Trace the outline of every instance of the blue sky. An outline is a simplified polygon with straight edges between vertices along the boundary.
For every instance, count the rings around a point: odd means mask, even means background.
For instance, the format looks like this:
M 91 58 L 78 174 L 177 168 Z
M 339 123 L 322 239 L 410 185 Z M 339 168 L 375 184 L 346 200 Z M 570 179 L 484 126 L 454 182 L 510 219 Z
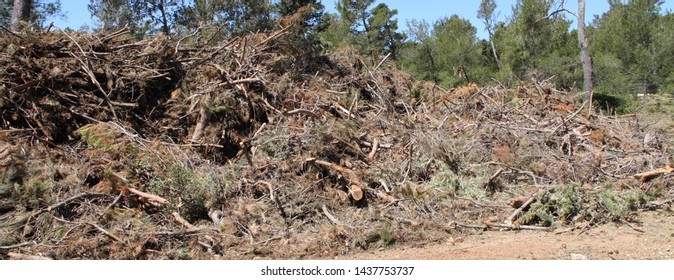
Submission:
M 392 9 L 398 9 L 398 15 L 399 27 L 404 30 L 406 27 L 406 21 L 412 19 L 423 19 L 432 24 L 436 20 L 442 17 L 449 16 L 456 14 L 463 18 L 468 19 L 478 30 L 478 38 L 485 38 L 487 36 L 484 30 L 484 26 L 477 17 L 477 9 L 481 0 L 380 0 L 375 3 L 385 3 Z M 62 0 L 62 8 L 68 18 L 64 19 L 53 19 L 56 26 L 62 28 L 69 27 L 76 30 L 82 26 L 87 25 L 91 27 L 95 26 L 87 7 L 89 0 Z M 607 0 L 588 0 L 586 3 L 586 21 L 590 22 L 595 15 L 600 15 L 608 10 L 609 6 Z M 497 13 L 500 14 L 499 21 L 505 21 L 512 13 L 512 7 L 516 2 L 516 0 L 496 0 L 497 8 Z M 565 8 L 571 11 L 576 11 L 577 7 L 577 0 L 566 0 Z M 326 0 L 322 2 L 326 7 L 328 11 L 334 12 L 336 0 Z M 662 10 L 674 10 L 674 1 L 670 0 L 663 3 Z M 570 19 L 574 19 L 573 27 L 575 25 L 575 18 L 569 16 Z

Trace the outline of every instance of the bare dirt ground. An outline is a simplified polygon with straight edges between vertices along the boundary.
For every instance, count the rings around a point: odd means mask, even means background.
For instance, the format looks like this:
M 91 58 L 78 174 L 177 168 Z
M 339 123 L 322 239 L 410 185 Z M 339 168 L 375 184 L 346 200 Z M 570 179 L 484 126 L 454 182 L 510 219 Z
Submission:
M 639 224 L 632 223 L 632 228 L 627 224 L 619 224 L 611 223 L 592 228 L 579 235 L 582 230 L 575 230 L 557 234 L 549 232 L 529 231 L 486 231 L 463 237 L 448 237 L 447 241 L 439 244 L 433 243 L 420 247 L 414 247 L 404 246 L 369 252 L 337 257 L 337 259 L 359 259 L 378 260 L 385 259 L 464 260 L 559 260 L 590 259 L 607 260 L 616 259 L 620 260 L 629 259 L 649 260 L 654 259 L 674 259 L 674 213 L 660 211 L 658 212 L 644 212 L 639 215 Z

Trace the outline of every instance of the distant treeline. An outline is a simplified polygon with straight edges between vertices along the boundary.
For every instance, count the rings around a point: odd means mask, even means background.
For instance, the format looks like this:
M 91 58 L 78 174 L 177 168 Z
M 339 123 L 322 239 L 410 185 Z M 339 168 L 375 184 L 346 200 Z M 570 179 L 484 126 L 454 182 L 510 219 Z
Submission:
M 476 15 L 485 23 L 489 38 L 477 39 L 477 29 L 467 20 L 454 15 L 440 19 L 432 23 L 417 20 L 407 21 L 405 31 L 400 32 L 396 10 L 374 0 L 337 0 L 336 14 L 326 12 L 319 0 L 113 0 L 91 0 L 88 7 L 97 24 L 94 30 L 113 29 L 128 26 L 137 36 L 153 36 L 156 32 L 183 37 L 200 30 L 200 37 L 192 40 L 214 41 L 243 33 L 264 31 L 293 24 L 302 28 L 296 38 L 310 54 L 318 55 L 331 51 L 348 48 L 354 49 L 364 56 L 366 63 L 374 64 L 387 55 L 401 68 L 419 79 L 434 81 L 442 86 L 451 87 L 474 82 L 479 84 L 498 83 L 509 86 L 533 80 L 550 80 L 561 88 L 573 89 L 582 88 L 583 76 L 579 53 L 577 30 L 571 27 L 571 18 L 577 16 L 574 11 L 567 10 L 561 0 L 519 0 L 512 8 L 512 16 L 504 22 L 496 20 L 494 0 L 483 0 Z M 674 18 L 671 11 L 662 11 L 660 0 L 609 0 L 610 9 L 602 15 L 595 17 L 586 29 L 589 51 L 594 71 L 594 91 L 599 94 L 621 98 L 629 98 L 640 93 L 655 93 L 674 94 Z M 61 14 L 59 0 L 33 0 L 32 24 L 44 27 L 48 17 Z M 7 27 L 11 14 L 12 0 L 0 0 L 0 24 Z

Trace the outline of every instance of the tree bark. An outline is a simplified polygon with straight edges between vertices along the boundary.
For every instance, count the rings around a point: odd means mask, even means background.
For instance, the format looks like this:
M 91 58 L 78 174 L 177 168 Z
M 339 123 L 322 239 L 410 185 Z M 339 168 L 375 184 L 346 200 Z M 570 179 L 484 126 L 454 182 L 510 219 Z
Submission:
M 582 65 L 583 73 L 583 93 L 584 91 L 583 100 L 588 102 L 591 112 L 592 108 L 592 93 L 593 89 L 592 74 L 592 63 L 587 48 L 588 40 L 585 34 L 585 0 L 578 0 L 578 37 L 580 53 L 580 57 Z
M 494 43 L 492 34 L 491 30 L 488 30 L 488 33 L 491 46 L 492 50 L 498 69 L 502 69 L 501 64 L 499 58 L 497 54 L 496 48 Z
M 162 30 L 166 36 L 170 35 L 170 29 L 168 21 L 166 14 L 166 5 L 164 0 L 160 0 L 159 4 L 159 8 L 162 18 Z
M 29 22 L 32 3 L 32 0 L 14 0 L 13 8 L 10 25 L 10 30 L 15 31 L 13 32 L 18 32 L 22 31 L 24 26 L 24 21 L 25 23 Z

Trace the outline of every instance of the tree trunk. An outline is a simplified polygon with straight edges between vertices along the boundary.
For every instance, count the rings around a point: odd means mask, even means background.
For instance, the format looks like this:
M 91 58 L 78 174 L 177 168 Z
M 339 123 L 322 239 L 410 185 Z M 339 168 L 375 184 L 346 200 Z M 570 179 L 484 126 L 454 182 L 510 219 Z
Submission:
M 584 94 L 583 97 L 584 101 L 588 101 L 591 111 L 592 109 L 592 93 L 593 89 L 592 76 L 592 64 L 591 59 L 588 53 L 587 46 L 588 42 L 587 38 L 585 34 L 585 0 L 578 0 L 578 37 L 580 53 L 580 57 L 582 65 L 583 73 L 583 90 Z
M 499 58 L 497 54 L 496 48 L 494 43 L 492 34 L 491 30 L 488 30 L 490 43 L 495 60 L 496 63 L 499 70 L 501 69 L 501 64 Z
M 160 0 L 159 4 L 159 8 L 162 18 L 162 30 L 166 36 L 170 35 L 170 29 L 168 21 L 166 14 L 166 7 L 165 2 L 164 0 Z
M 23 30 L 24 24 L 28 22 L 30 18 L 31 7 L 32 5 L 32 0 L 14 0 L 13 8 L 10 25 L 10 30 L 15 32 L 19 32 Z

